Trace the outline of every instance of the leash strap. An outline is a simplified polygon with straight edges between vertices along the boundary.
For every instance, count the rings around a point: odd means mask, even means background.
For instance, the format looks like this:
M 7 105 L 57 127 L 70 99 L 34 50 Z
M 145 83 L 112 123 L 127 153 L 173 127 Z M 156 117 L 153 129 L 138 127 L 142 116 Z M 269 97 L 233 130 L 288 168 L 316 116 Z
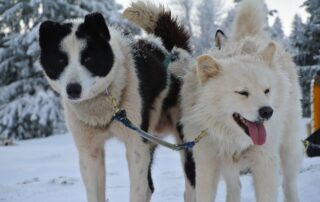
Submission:
M 142 137 L 156 144 L 158 144 L 173 150 L 178 151 L 186 149 L 191 150 L 195 145 L 197 143 L 204 137 L 207 135 L 207 132 L 203 130 L 200 133 L 195 139 L 194 141 L 186 142 L 182 144 L 176 144 L 170 143 L 159 138 L 144 131 L 140 129 L 141 128 L 136 126 L 127 118 L 127 114 L 125 110 L 120 108 L 115 98 L 108 93 L 108 91 L 106 91 L 106 97 L 111 99 L 112 106 L 114 111 L 114 114 L 111 120 L 111 123 L 114 119 L 115 120 L 121 123 L 126 127 L 134 131 Z
M 207 135 L 206 131 L 201 131 L 201 132 L 194 141 L 187 142 L 182 144 L 176 144 L 170 143 L 161 139 L 142 130 L 138 127 L 137 127 L 127 118 L 126 111 L 122 109 L 115 112 L 115 113 L 111 121 L 115 120 L 121 123 L 128 128 L 136 132 L 142 137 L 152 142 L 163 146 L 173 150 L 178 151 L 186 149 L 190 150 L 191 149 L 195 146 L 195 144 L 199 142 L 203 137 Z

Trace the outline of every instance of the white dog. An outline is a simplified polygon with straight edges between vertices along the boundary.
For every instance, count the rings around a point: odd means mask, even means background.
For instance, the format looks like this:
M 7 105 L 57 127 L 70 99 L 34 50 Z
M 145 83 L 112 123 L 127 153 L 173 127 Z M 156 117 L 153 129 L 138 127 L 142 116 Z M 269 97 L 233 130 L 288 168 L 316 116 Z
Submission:
M 302 146 L 298 136 L 301 113 L 300 98 L 300 89 L 294 63 L 289 55 L 277 44 L 269 39 L 263 31 L 266 13 L 263 7 L 263 2 L 256 0 L 245 0 L 239 6 L 236 16 L 232 33 L 222 46 L 220 51 L 213 52 L 199 57 L 195 68 L 186 76 L 182 91 L 182 122 L 185 135 L 185 141 L 191 141 L 198 135 L 200 131 L 205 130 L 208 135 L 202 139 L 193 151 L 196 169 L 196 192 L 195 197 L 197 202 L 209 202 L 214 200 L 220 175 L 223 175 L 227 186 L 227 202 L 240 202 L 240 189 L 239 172 L 245 168 L 249 168 L 253 176 L 256 198 L 258 202 L 276 202 L 279 185 L 279 171 L 281 166 L 283 177 L 283 188 L 286 202 L 298 202 L 297 178 L 303 153 Z

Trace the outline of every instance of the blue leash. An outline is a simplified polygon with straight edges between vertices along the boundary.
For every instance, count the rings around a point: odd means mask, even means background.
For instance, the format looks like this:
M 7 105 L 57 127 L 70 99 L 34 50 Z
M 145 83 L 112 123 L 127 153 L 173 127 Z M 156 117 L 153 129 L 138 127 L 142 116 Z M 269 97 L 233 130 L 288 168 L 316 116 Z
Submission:
M 204 135 L 204 133 L 200 133 L 203 134 L 197 138 L 193 141 L 188 142 L 181 144 L 173 144 L 165 141 L 142 130 L 134 125 L 133 125 L 131 121 L 127 118 L 126 111 L 122 109 L 117 111 L 112 118 L 112 121 L 115 120 L 121 123 L 128 128 L 136 132 L 142 137 L 154 143 L 159 144 L 173 150 L 175 150 L 177 151 L 186 149 L 191 150 L 195 145 Z
M 207 132 L 203 130 L 199 134 L 193 141 L 182 143 L 184 144 L 176 144 L 170 143 L 161 139 L 142 130 L 138 127 L 136 126 L 128 119 L 126 111 L 124 109 L 120 109 L 119 105 L 117 103 L 116 99 L 107 92 L 106 93 L 107 98 L 111 98 L 111 101 L 114 112 L 114 114 L 111 120 L 111 122 L 115 120 L 121 123 L 126 127 L 134 131 L 142 137 L 156 144 L 158 144 L 166 147 L 173 150 L 177 151 L 184 150 L 184 149 L 191 150 L 203 137 L 207 135 Z

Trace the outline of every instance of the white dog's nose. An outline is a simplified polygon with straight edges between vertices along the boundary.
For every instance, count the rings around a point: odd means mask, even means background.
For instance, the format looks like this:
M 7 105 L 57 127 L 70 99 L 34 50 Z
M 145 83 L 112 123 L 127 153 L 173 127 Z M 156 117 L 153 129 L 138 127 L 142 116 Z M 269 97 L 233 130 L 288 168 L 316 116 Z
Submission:
M 272 108 L 268 106 L 263 106 L 265 107 L 261 107 L 259 110 L 259 114 L 261 118 L 265 119 L 269 119 L 273 114 L 273 110 Z
M 81 92 L 82 92 L 82 88 L 80 84 L 78 83 L 71 83 L 67 85 L 66 90 L 67 94 L 70 100 L 71 99 L 76 99 L 80 98 Z

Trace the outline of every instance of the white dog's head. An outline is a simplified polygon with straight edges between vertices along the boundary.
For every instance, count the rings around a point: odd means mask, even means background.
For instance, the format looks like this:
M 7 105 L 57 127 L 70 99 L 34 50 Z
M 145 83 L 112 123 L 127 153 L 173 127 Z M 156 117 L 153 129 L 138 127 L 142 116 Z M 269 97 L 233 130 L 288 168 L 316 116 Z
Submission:
M 238 55 L 233 57 L 229 57 L 217 59 L 207 55 L 200 56 L 197 60 L 197 75 L 200 85 L 199 84 L 198 100 L 195 108 L 201 111 L 202 115 L 206 120 L 207 128 L 215 130 L 215 127 L 224 128 L 231 136 L 235 135 L 234 138 L 243 140 L 249 144 L 263 145 L 267 137 L 265 125 L 269 120 L 274 118 L 276 102 L 282 83 L 276 70 L 277 68 L 273 63 L 276 50 L 276 46 L 272 41 L 267 47 L 255 54 L 251 55 Z
M 112 79 L 111 70 L 114 65 L 115 56 L 110 43 L 110 35 L 109 30 L 102 15 L 98 13 L 93 13 L 85 16 L 84 20 L 72 21 L 65 23 L 61 23 L 50 21 L 46 21 L 41 24 L 39 31 L 39 42 L 41 50 L 40 57 L 40 63 L 50 84 L 62 97 L 71 101 L 76 102 L 89 99 L 103 92 L 110 83 Z

